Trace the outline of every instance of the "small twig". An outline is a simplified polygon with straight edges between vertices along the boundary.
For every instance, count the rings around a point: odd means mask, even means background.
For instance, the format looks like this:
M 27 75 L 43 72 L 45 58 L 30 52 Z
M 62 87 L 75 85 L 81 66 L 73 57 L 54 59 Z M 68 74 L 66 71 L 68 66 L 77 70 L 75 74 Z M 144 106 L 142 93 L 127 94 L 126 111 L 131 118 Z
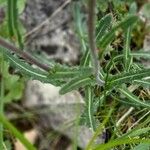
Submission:
M 53 19 L 53 17 L 54 17 L 65 7 L 72 1 L 70 0 L 68 0 L 66 1 L 52 13 L 52 15 L 39 25 L 34 28 L 25 35 L 24 38 L 27 38 L 28 37 L 39 30 L 40 29 L 47 23 Z
M 128 130 L 129 131 L 135 126 L 144 118 L 148 115 L 150 114 L 150 111 L 149 111 L 145 114 L 138 120 L 133 124 L 132 125 Z
M 96 52 L 95 37 L 95 26 L 94 28 L 95 24 L 94 26 L 95 18 L 95 12 L 96 0 L 89 0 L 89 11 L 88 26 L 88 30 L 89 42 L 90 50 L 92 58 L 94 68 L 92 69 L 94 69 L 94 73 L 96 77 L 97 83 L 101 86 L 103 86 L 104 85 L 104 81 L 100 79 L 99 75 L 100 65 L 98 59 L 97 50 Z
M 116 126 L 117 128 L 124 120 L 134 109 L 134 107 L 130 107 L 130 109 L 117 121 Z
M 46 71 L 50 71 L 50 67 L 49 67 L 46 65 L 39 62 L 33 57 L 29 54 L 23 51 L 9 43 L 4 40 L 5 39 L 0 38 L 0 46 L 1 46 L 11 51 L 16 54 L 17 54 L 21 57 L 23 58 L 28 62 L 37 66 Z

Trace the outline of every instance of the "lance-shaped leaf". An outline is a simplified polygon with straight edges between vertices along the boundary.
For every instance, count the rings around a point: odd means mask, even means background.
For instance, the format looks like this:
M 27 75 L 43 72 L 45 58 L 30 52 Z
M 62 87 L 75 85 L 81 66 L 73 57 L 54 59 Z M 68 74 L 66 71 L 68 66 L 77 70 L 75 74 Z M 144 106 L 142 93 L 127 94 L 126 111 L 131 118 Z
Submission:
M 119 89 L 120 93 L 124 95 L 125 96 L 127 97 L 125 98 L 129 98 L 127 99 L 134 103 L 136 104 L 136 103 L 140 105 L 138 106 L 149 108 L 150 110 L 150 102 L 148 103 L 149 102 L 144 102 L 139 99 L 138 97 L 133 94 L 126 88 L 119 88 L 118 91 Z
M 148 80 L 143 79 L 141 80 L 134 80 L 134 83 L 142 85 L 143 87 L 150 88 L 150 79 Z
M 92 88 L 91 86 L 86 86 L 85 89 L 85 95 L 86 107 L 85 111 L 86 125 L 90 127 L 92 130 L 93 131 L 95 131 L 96 127 L 96 122 L 94 116 L 94 110 L 93 105 L 94 105 L 93 101 L 93 97 Z M 90 66 L 90 61 L 91 63 L 90 56 L 90 52 L 88 48 L 85 52 L 84 56 L 82 57 L 80 66 L 82 67 L 83 65 L 83 67 Z M 91 72 L 92 74 L 92 69 Z
M 137 21 L 138 17 L 134 15 L 135 16 L 130 16 L 128 17 L 124 20 L 120 22 L 116 25 L 106 34 L 104 36 L 100 41 L 98 45 L 98 47 L 102 48 L 101 49 L 100 54 L 100 58 L 104 52 L 106 48 L 112 41 L 115 37 L 115 33 L 118 29 L 123 28 L 121 29 L 125 30 L 132 25 Z
M 138 139 L 136 138 L 116 138 L 118 139 L 111 140 L 107 143 L 103 144 L 98 144 L 100 145 L 94 146 L 96 147 L 92 149 L 95 150 L 103 150 L 112 149 L 114 147 L 119 146 L 125 144 L 130 144 L 141 143 L 139 142 L 144 143 L 150 143 L 150 139 L 141 138 L 143 139 L 139 138 Z
M 51 78 L 58 79 L 62 78 L 67 79 L 65 78 L 69 79 L 67 78 L 73 78 L 77 76 L 91 75 L 92 68 L 88 67 L 72 67 L 72 68 L 65 66 L 57 64 L 57 65 L 54 66 L 51 70 L 49 74 L 50 79 Z
M 97 23 L 96 32 L 96 41 L 98 42 L 102 37 L 111 25 L 112 23 L 111 24 L 112 20 L 112 15 L 110 14 L 105 15 L 102 19 L 101 17 L 100 21 Z
M 131 52 L 131 56 L 136 57 L 134 58 L 139 58 L 150 59 L 150 53 L 144 52 L 141 50 L 137 52 Z
M 123 50 L 124 54 L 124 64 L 126 72 L 128 72 L 132 63 L 132 56 L 130 54 L 131 52 L 130 47 L 131 33 L 131 27 L 129 27 L 125 32 L 125 37 L 124 48 L 124 52 Z
M 41 63 L 42 61 L 44 65 L 45 64 L 49 66 L 49 68 L 51 68 L 58 64 L 58 63 L 51 59 L 48 59 L 46 54 L 43 53 L 39 54 L 35 54 L 37 53 L 33 54 L 33 55 L 35 58 L 36 59 L 40 61 Z M 43 60 L 43 58 L 44 58 L 44 59 Z
M 94 116 L 93 100 L 93 96 L 91 87 L 87 86 L 85 88 L 85 97 L 86 103 L 87 107 L 86 105 L 87 109 L 86 107 L 87 111 L 87 119 L 88 123 L 87 123 L 92 130 L 94 132 L 96 128 L 96 124 Z
M 5 50 L 3 50 L 5 49 L 0 47 L 0 51 L 4 53 L 5 57 L 9 60 L 11 66 L 16 68 L 20 70 L 18 71 L 20 71 L 26 75 L 32 78 L 32 79 L 36 79 L 42 81 L 42 82 L 51 83 L 54 85 L 59 85 L 59 82 L 53 79 L 52 80 L 49 78 L 48 77 L 48 73 L 39 69 L 34 68 L 28 64 L 22 61 L 18 58 L 10 53 L 7 49 Z
M 60 94 L 64 94 L 73 90 L 75 90 L 81 87 L 85 87 L 84 86 L 92 84 L 94 82 L 92 78 L 88 76 L 78 76 L 80 77 L 76 77 L 74 78 L 63 86 L 60 91 Z
M 18 15 L 17 0 L 7 0 L 7 4 L 8 8 L 7 10 L 8 14 L 8 26 L 10 37 L 11 38 L 14 36 L 16 36 L 18 43 L 21 49 L 22 47 L 23 49 L 23 45 L 21 36 L 18 25 L 19 24 Z
M 123 99 L 118 99 L 118 100 L 121 104 L 125 106 L 139 108 L 140 106 L 140 105 L 136 103 L 131 102 L 129 99 L 125 98 L 124 99 L 122 98 Z
M 150 59 L 150 53 L 140 51 L 138 52 L 132 52 L 130 53 L 131 57 L 138 58 Z M 124 55 L 122 54 L 120 55 L 118 55 L 114 57 L 109 61 L 105 67 L 105 70 L 109 70 L 113 64 L 113 62 L 116 62 L 122 60 Z
M 80 66 L 89 66 L 90 62 L 90 51 L 87 49 L 84 54 L 82 58 L 81 57 L 81 61 Z
M 16 37 L 19 45 L 22 50 L 23 48 L 22 38 L 19 28 L 19 22 L 18 15 L 19 17 L 18 10 L 17 6 L 18 0 L 11 0 L 13 1 L 12 4 L 12 8 L 11 12 L 12 16 L 11 17 L 13 18 L 12 22 L 13 20 L 13 25 L 15 32 Z
M 135 129 L 137 128 L 130 130 L 132 131 L 126 132 L 128 133 L 123 134 L 121 138 L 128 137 L 136 137 L 141 135 L 150 131 L 150 127 L 146 127 L 146 128 Z
M 150 75 L 150 69 L 144 69 L 136 71 L 131 71 L 127 73 L 122 73 L 118 75 L 116 75 L 109 77 L 108 82 L 108 87 L 111 88 L 119 85 L 123 83 L 128 83 L 132 81 L 145 78 L 145 77 L 149 77 Z
M 146 143 L 142 143 L 138 145 L 133 148 L 132 150 L 149 150 L 150 146 L 150 144 Z

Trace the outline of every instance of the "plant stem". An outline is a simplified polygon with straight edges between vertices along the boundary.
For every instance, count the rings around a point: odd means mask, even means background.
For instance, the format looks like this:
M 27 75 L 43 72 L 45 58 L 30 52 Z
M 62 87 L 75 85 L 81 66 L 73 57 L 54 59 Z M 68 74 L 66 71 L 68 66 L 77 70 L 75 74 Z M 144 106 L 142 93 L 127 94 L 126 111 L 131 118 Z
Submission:
M 37 66 L 44 70 L 49 71 L 50 71 L 50 67 L 49 67 L 46 65 L 39 62 L 33 57 L 29 54 L 12 45 L 4 40 L 5 39 L 0 38 L 0 46 L 1 46 L 9 50 L 10 51 L 11 51 L 16 54 L 17 54 L 22 57 L 28 62 Z
M 89 43 L 91 55 L 93 63 L 94 74 L 95 74 L 97 82 L 100 86 L 103 86 L 104 85 L 104 81 L 100 79 L 99 74 L 100 66 L 97 53 L 96 49 L 95 40 L 95 29 L 94 25 L 95 27 L 94 21 L 95 23 L 95 12 L 96 0 L 89 0 L 89 11 L 88 26 L 88 31 Z
M 0 67 L 1 65 L 0 74 L 1 79 L 0 90 L 0 115 L 3 115 L 3 110 L 4 104 L 3 100 L 4 96 L 4 79 L 3 74 L 4 76 L 3 72 L 4 68 L 4 63 L 3 54 L 1 54 L 1 63 Z M 3 149 L 3 126 L 0 122 L 0 150 Z
M 36 150 L 36 149 L 23 135 L 9 122 L 5 117 L 5 116 L 0 114 L 0 122 L 3 123 L 4 126 L 9 129 L 14 136 L 19 139 L 22 144 L 28 149 L 26 150 Z

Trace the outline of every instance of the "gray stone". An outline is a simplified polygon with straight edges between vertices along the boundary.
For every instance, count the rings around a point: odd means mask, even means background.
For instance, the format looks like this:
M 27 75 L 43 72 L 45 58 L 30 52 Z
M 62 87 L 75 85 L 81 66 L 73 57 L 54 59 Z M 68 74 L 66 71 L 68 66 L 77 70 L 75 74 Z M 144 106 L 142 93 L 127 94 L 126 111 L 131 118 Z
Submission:
M 55 131 L 59 132 L 68 137 L 73 141 L 76 137 L 78 142 L 78 146 L 84 149 L 91 138 L 93 134 L 93 132 L 87 127 L 83 125 L 82 126 L 78 124 L 79 116 L 80 118 L 82 111 L 83 113 L 85 103 L 82 97 L 79 92 L 75 91 L 70 92 L 64 95 L 60 95 L 59 92 L 60 87 L 56 87 L 52 85 L 48 84 L 42 83 L 39 81 L 35 80 L 31 81 L 32 80 L 28 81 L 25 93 L 24 102 L 24 106 L 30 109 L 38 109 L 43 108 L 45 109 L 45 113 L 39 114 L 40 118 L 40 123 L 42 123 L 42 128 L 47 128 L 52 127 Z M 100 138 L 97 142 L 101 143 L 104 141 Z
M 72 15 L 73 13 L 71 8 L 71 4 L 69 4 L 57 14 L 48 21 L 40 28 L 34 32 L 29 36 L 26 37 L 26 49 L 32 51 L 37 51 L 42 52 L 47 54 L 49 58 L 53 58 L 53 59 L 68 63 L 73 63 L 73 64 L 78 61 L 79 52 L 80 48 L 80 45 L 75 34 L 74 35 L 73 26 L 73 19 Z M 52 1 L 46 0 L 27 0 L 27 3 L 25 8 L 20 18 L 21 19 L 24 26 L 27 31 L 27 34 L 39 26 L 53 14 L 58 8 L 64 4 L 65 0 L 50 0 Z

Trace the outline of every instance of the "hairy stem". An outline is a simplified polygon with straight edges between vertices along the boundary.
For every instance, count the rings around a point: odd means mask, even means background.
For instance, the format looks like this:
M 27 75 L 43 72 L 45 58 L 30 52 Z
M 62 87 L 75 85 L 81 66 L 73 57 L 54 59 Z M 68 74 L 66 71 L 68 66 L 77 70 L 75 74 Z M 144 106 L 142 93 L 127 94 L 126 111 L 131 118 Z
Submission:
M 96 0 L 89 0 L 89 12 L 88 25 L 88 29 L 89 43 L 91 55 L 93 63 L 94 74 L 95 74 L 97 82 L 100 86 L 103 86 L 104 85 L 104 81 L 100 79 L 99 75 L 100 65 L 98 59 L 97 51 L 96 50 L 95 33 L 95 29 L 94 25 L 95 27 L 94 21 L 95 23 L 95 12 Z
M 50 71 L 50 67 L 49 67 L 46 65 L 39 62 L 33 57 L 29 54 L 23 51 L 9 43 L 4 40 L 5 39 L 0 38 L 0 46 L 1 46 L 11 51 L 16 54 L 17 54 L 23 58 L 28 62 L 37 66 L 44 70 L 49 71 Z

